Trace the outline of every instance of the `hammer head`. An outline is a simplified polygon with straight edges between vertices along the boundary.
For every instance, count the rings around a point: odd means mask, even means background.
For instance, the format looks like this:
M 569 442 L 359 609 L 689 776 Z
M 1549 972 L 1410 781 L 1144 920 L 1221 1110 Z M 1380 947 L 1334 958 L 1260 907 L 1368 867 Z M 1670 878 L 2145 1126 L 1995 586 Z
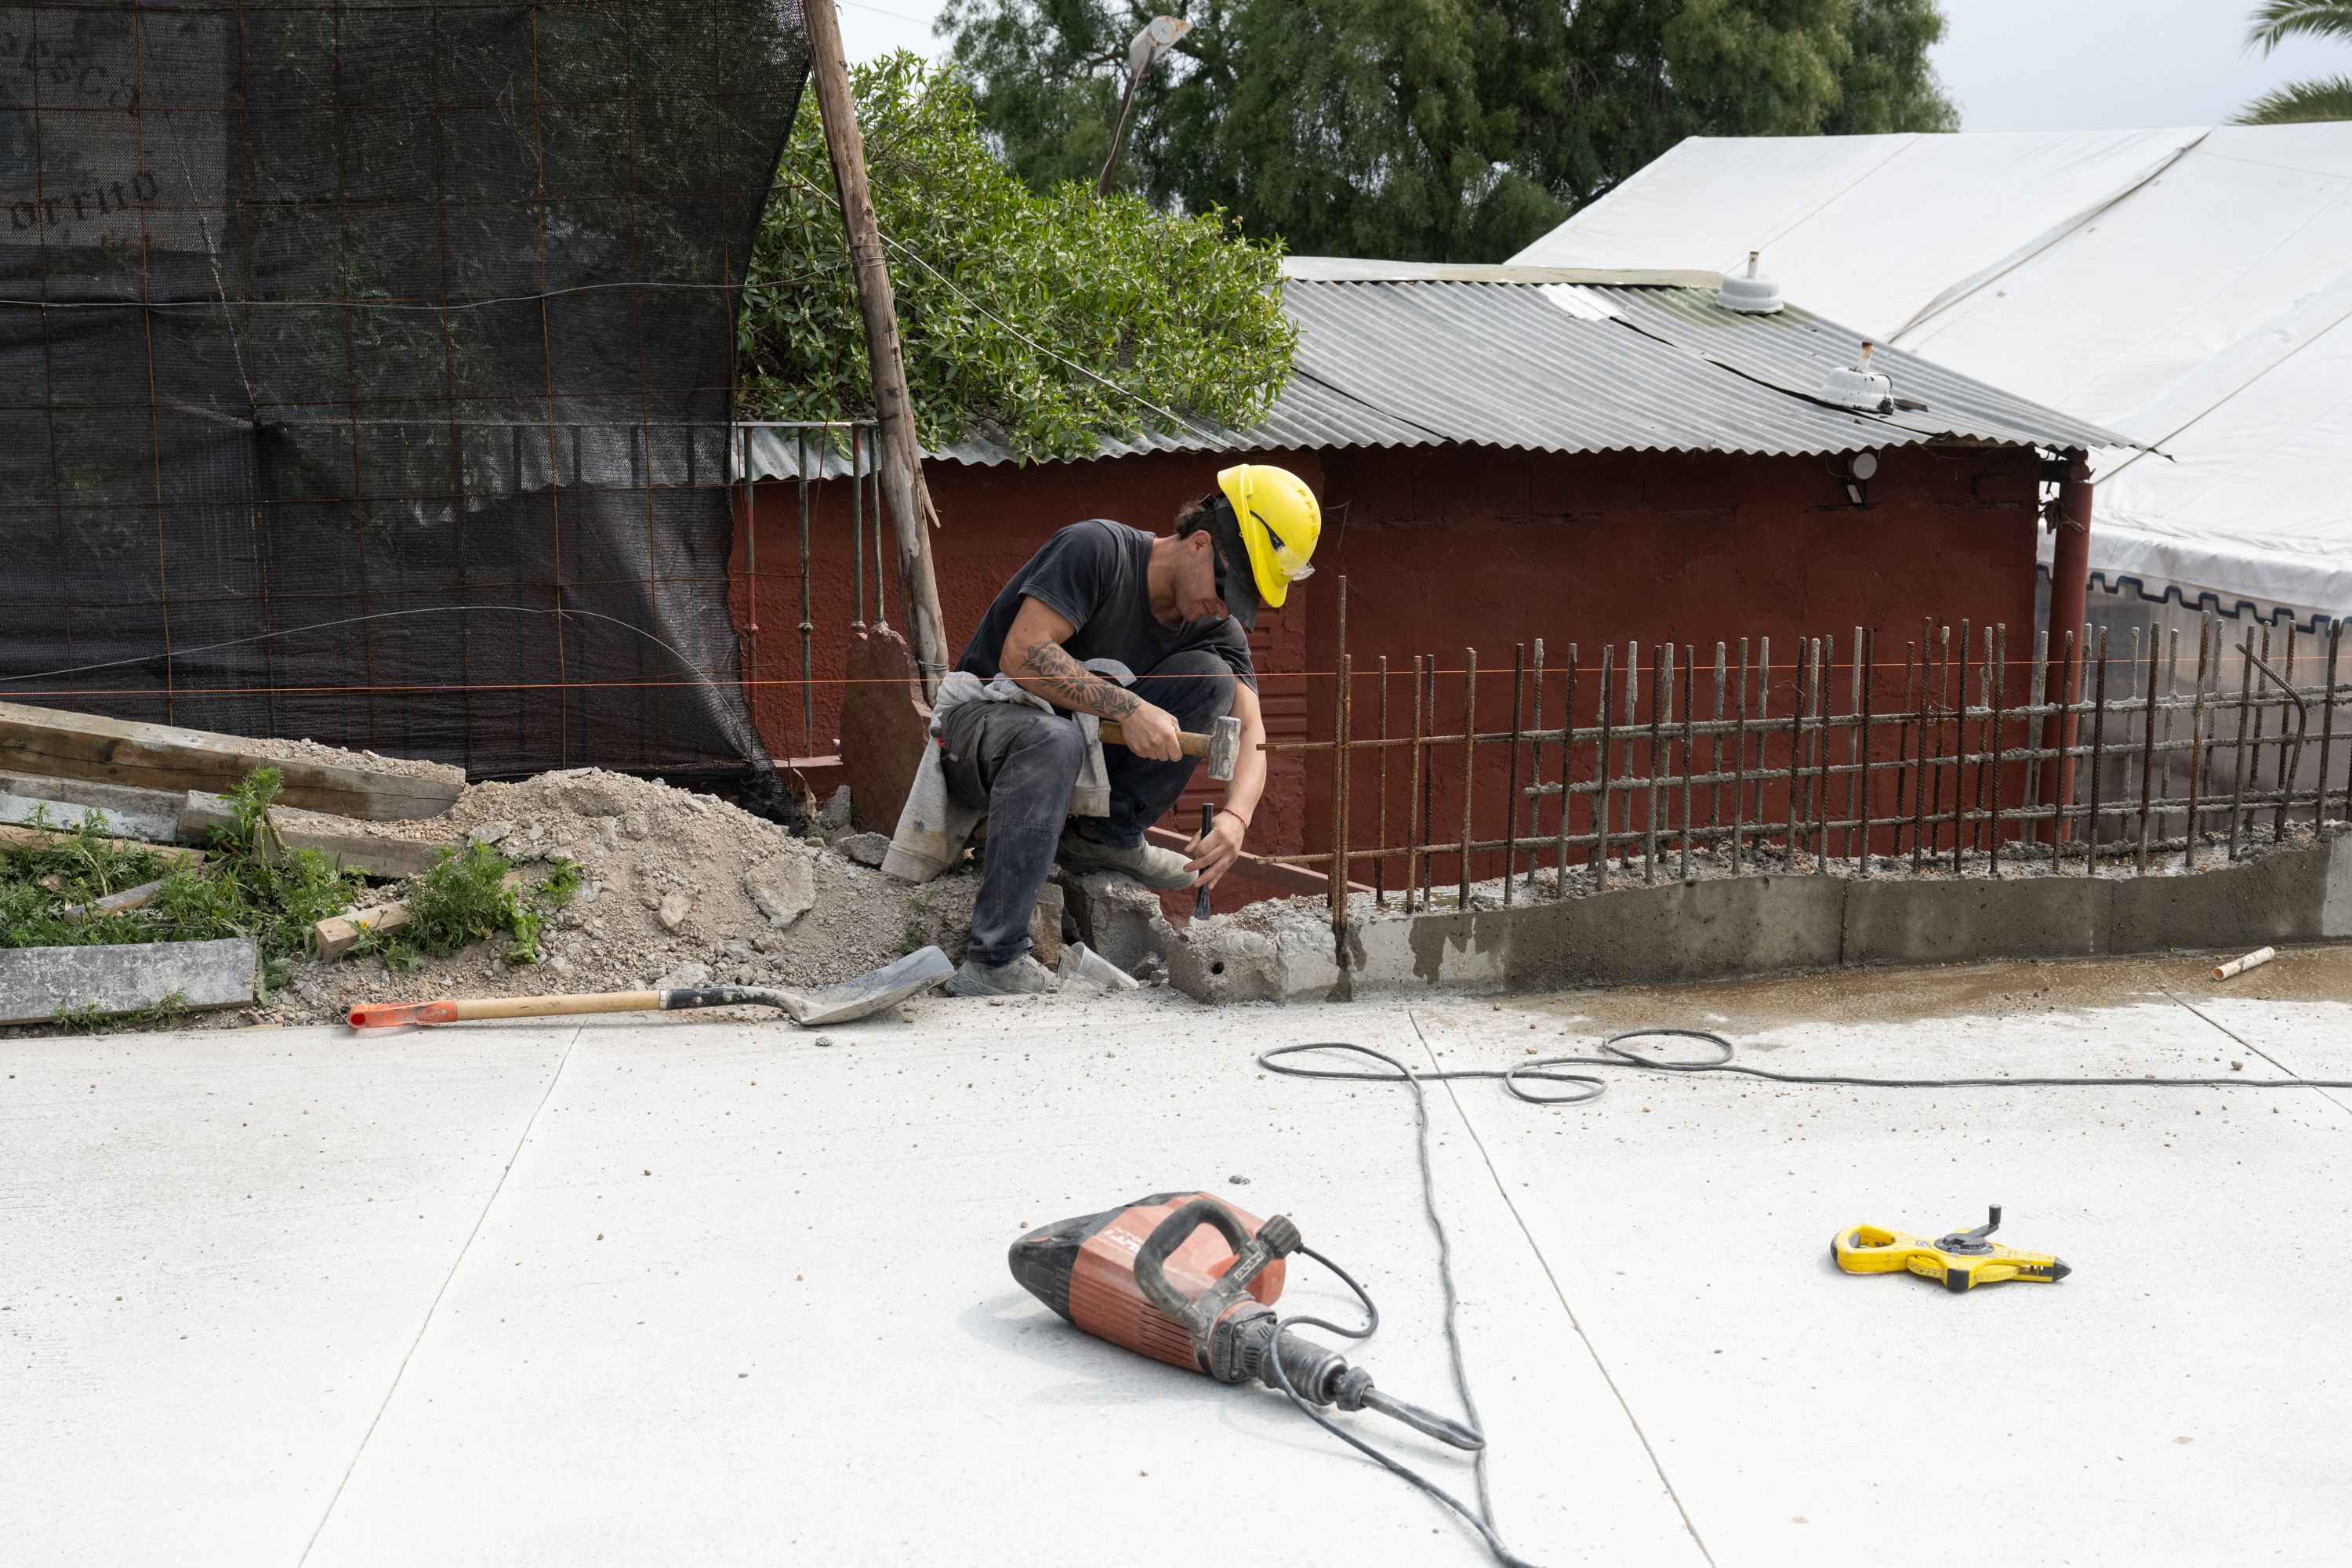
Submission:
M 1214 721 L 1209 731 L 1206 766 L 1209 778 L 1220 782 L 1230 781 L 1234 775 L 1241 744 L 1241 721 L 1236 717 L 1227 716 Z

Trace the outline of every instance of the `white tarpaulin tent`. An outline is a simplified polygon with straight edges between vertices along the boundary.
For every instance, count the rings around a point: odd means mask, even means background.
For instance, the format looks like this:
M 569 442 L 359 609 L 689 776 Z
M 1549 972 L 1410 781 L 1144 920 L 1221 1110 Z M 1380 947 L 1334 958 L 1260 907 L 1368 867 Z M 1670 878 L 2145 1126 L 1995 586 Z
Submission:
M 2138 132 L 1688 140 L 1516 257 L 1521 266 L 1737 268 L 1756 249 L 1789 300 L 1979 379 L 2161 449 L 2098 451 L 2091 567 L 2104 589 L 2269 618 L 2283 609 L 2299 619 L 2352 614 L 2352 123 Z

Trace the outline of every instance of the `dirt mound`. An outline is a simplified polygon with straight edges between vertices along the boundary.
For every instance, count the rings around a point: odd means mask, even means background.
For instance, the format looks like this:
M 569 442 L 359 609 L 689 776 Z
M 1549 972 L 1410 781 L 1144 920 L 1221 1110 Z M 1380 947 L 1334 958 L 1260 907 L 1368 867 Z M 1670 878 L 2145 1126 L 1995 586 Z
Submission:
M 489 843 L 521 863 L 527 880 L 542 881 L 558 856 L 581 863 L 587 884 L 579 898 L 548 922 L 539 963 L 509 967 L 499 960 L 503 942 L 478 944 L 413 972 L 391 972 L 372 957 L 300 965 L 270 1016 L 281 1022 L 327 1021 L 360 1001 L 423 1001 L 448 995 L 506 996 L 720 983 L 803 987 L 835 983 L 873 969 L 921 944 L 936 942 L 960 959 L 979 879 L 970 869 L 914 888 L 855 863 L 819 838 L 803 838 L 716 798 L 621 774 L 576 769 L 517 783 L 484 783 L 467 788 L 448 815 L 425 821 L 376 825 L 394 837 L 445 841 L 468 837 Z M 400 897 L 394 884 L 382 889 L 381 902 Z

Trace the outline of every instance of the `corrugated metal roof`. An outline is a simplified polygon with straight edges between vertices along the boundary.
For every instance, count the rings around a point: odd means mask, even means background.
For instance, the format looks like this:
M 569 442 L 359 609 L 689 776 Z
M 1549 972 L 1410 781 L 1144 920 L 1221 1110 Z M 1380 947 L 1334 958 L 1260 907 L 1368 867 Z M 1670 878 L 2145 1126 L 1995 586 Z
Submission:
M 1284 306 L 1301 329 L 1293 377 L 1267 419 L 1246 430 L 1211 426 L 1100 444 L 1105 458 L 1150 451 L 1232 452 L 1464 444 L 1558 452 L 1637 450 L 1812 456 L 1949 439 L 2064 448 L 2129 445 L 2122 437 L 1900 352 L 1878 349 L 1872 366 L 1892 375 L 1897 394 L 1927 403 L 1927 411 L 1874 415 L 1825 405 L 1817 395 L 1827 371 L 1856 363 L 1863 335 L 1791 306 L 1774 316 L 1741 315 L 1717 307 L 1711 289 L 1593 272 L 1483 282 L 1451 275 L 1539 270 L 1430 267 L 1434 278 L 1397 264 L 1349 262 L 1318 269 L 1293 264 L 1298 272 L 1381 274 L 1343 279 L 1292 275 L 1284 285 Z M 1015 460 L 1004 447 L 971 440 L 932 455 L 947 460 L 987 466 Z M 790 478 L 790 457 L 779 447 L 755 455 L 755 468 Z

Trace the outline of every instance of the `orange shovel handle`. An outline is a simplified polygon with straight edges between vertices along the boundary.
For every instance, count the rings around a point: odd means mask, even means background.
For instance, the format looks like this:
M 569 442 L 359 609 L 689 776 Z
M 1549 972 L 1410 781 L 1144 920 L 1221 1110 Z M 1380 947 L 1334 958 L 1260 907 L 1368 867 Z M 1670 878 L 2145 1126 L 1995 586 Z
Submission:
M 376 1028 L 456 1021 L 458 1016 L 456 1003 L 443 1000 L 421 1004 L 360 1005 L 353 1007 L 348 1016 L 348 1024 L 354 1028 Z

